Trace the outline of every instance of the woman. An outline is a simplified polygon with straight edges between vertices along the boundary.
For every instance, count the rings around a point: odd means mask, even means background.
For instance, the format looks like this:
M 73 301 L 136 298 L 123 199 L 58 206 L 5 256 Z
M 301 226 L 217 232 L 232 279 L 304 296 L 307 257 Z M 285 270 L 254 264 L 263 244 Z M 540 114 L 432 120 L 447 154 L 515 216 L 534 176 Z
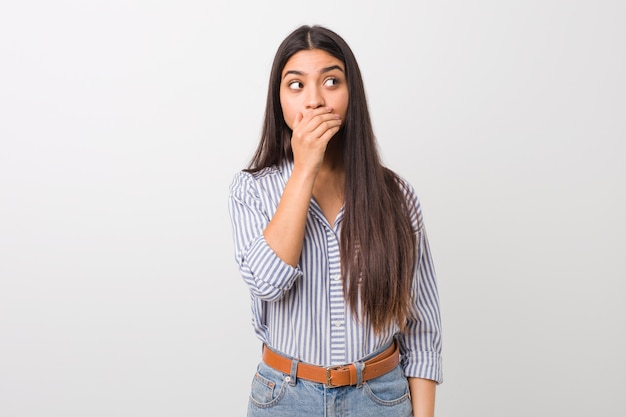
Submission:
M 377 416 L 434 416 L 435 385 L 442 382 L 439 304 L 435 276 L 418 200 L 410 184 L 380 163 L 360 71 L 351 49 L 337 33 L 319 26 L 302 26 L 286 37 L 277 50 L 271 72 L 261 140 L 248 168 L 236 174 L 230 189 L 229 206 L 234 233 L 236 257 L 242 276 L 251 291 L 253 326 L 263 346 L 263 355 L 252 383 L 248 416 L 319 416 L 334 415 Z

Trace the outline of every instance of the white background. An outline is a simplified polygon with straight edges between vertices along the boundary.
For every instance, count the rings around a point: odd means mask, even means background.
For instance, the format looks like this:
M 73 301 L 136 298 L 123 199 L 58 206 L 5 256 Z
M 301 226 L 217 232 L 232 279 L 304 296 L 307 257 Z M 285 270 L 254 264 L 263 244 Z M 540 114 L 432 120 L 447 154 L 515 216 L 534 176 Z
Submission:
M 0 19 L 0 416 L 245 416 L 249 383 L 261 351 L 250 326 L 249 296 L 235 266 L 227 200 L 229 182 L 250 158 L 259 138 L 270 65 L 279 42 L 300 24 L 323 24 L 341 34 L 353 48 L 362 70 L 384 162 L 413 183 L 421 199 L 439 278 L 444 330 L 444 384 L 438 388 L 437 416 L 624 416 L 625 363 L 626 135 L 626 4 L 622 1 L 518 1 L 252 2 L 115 0 L 109 1 L 25 1 L 2 2 Z

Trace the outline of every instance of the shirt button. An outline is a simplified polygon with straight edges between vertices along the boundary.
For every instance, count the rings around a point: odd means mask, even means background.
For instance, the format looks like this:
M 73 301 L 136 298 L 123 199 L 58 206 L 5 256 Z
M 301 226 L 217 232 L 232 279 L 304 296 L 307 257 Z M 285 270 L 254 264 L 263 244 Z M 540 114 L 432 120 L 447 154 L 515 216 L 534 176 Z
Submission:
M 335 281 L 337 281 L 341 278 L 340 277 L 339 275 L 335 275 L 331 276 L 331 279 Z
M 334 323 L 335 327 L 341 327 L 342 324 L 341 321 L 335 321 Z

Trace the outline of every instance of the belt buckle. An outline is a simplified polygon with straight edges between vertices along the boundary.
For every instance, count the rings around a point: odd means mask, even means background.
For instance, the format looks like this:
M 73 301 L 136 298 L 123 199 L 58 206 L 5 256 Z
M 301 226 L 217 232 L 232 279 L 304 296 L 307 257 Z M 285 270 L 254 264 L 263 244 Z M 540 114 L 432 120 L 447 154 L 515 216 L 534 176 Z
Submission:
M 326 388 L 330 388 L 339 387 L 337 386 L 332 384 L 332 380 L 331 371 L 337 370 L 343 366 L 339 365 L 338 366 L 326 367 L 326 382 L 325 386 Z

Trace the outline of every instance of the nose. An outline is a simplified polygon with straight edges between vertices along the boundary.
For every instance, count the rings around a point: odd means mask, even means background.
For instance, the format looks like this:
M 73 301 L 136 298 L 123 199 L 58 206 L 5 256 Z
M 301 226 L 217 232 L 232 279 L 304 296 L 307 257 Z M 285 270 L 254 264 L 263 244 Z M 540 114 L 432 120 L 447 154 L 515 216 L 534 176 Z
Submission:
M 305 100 L 305 105 L 308 110 L 316 109 L 325 105 L 325 101 L 324 100 L 323 95 L 319 88 L 315 87 L 310 87 L 307 91 L 307 95 Z

